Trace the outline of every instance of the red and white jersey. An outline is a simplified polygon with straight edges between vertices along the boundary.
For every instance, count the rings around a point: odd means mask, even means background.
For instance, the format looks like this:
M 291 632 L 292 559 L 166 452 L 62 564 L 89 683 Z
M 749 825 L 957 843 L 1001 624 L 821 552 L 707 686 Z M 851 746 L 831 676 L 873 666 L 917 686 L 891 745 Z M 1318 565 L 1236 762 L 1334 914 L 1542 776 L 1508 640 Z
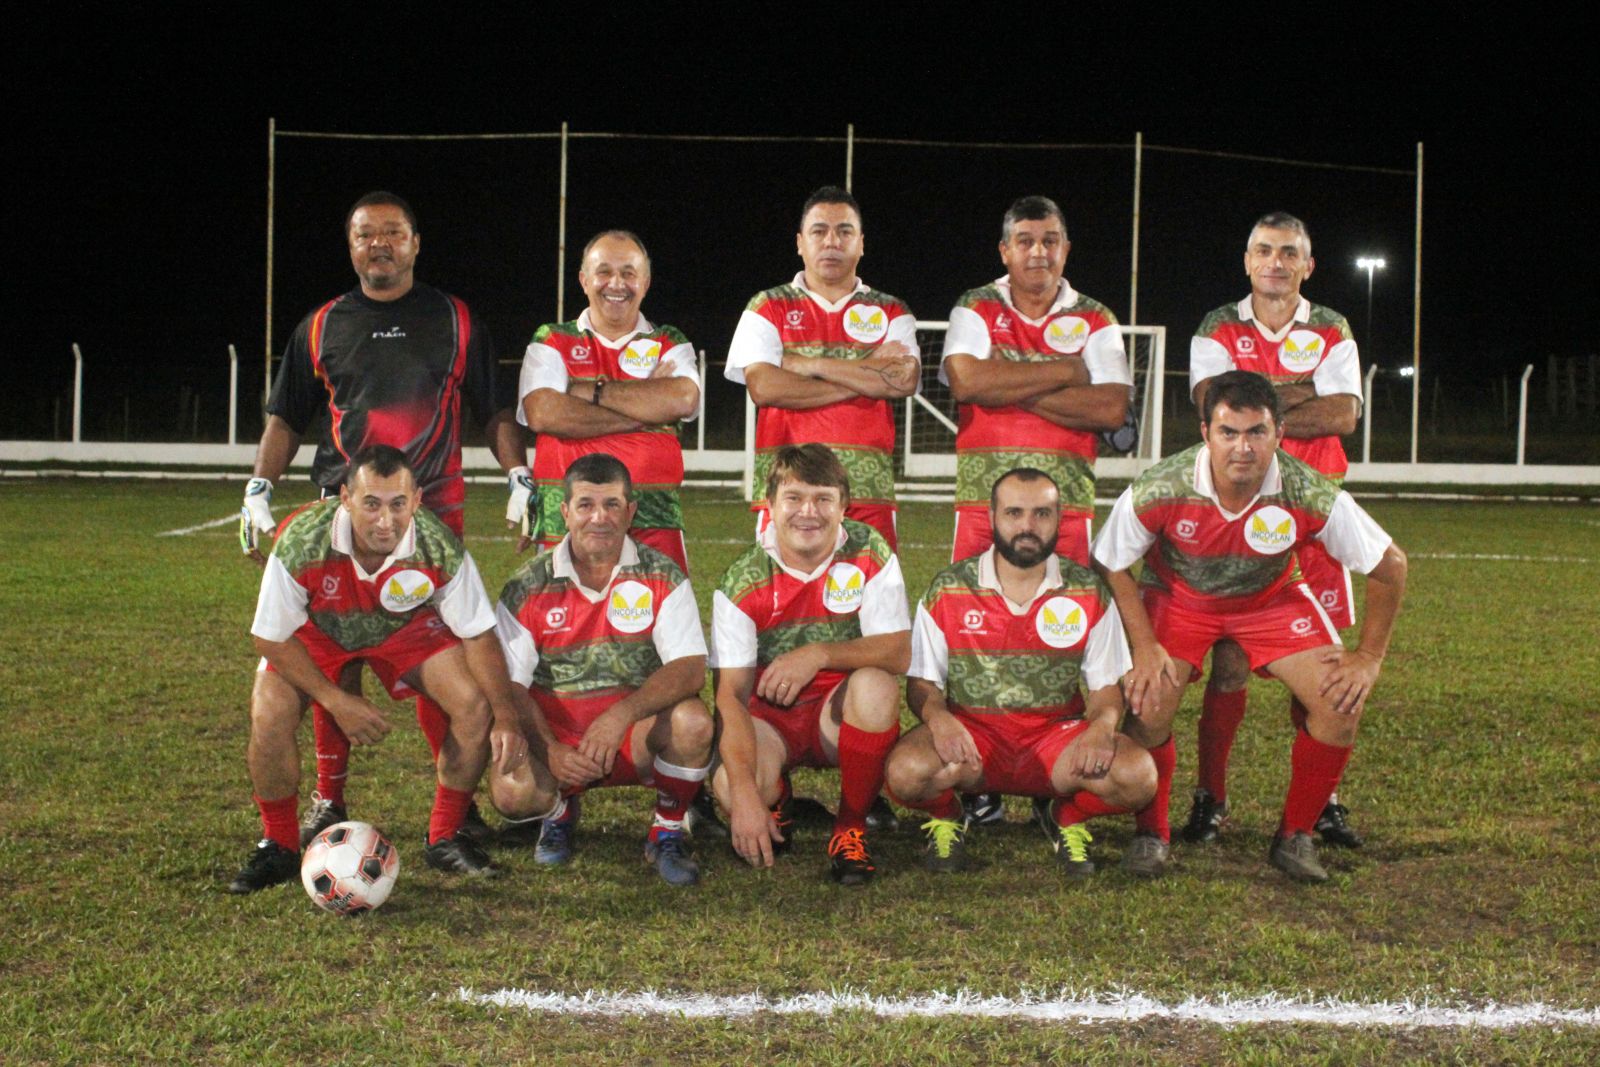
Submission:
M 1202 381 L 1234 369 L 1262 374 L 1275 385 L 1311 382 L 1318 396 L 1346 394 L 1362 398 L 1358 348 L 1345 317 L 1301 297 L 1293 319 L 1278 331 L 1270 332 L 1255 318 L 1250 296 L 1234 304 L 1224 305 L 1207 316 L 1191 341 L 1189 386 L 1191 396 Z M 1281 448 L 1323 474 L 1338 479 L 1346 473 L 1349 465 L 1339 436 L 1329 435 L 1310 438 L 1285 437 Z
M 972 714 L 1081 711 L 1079 682 L 1090 692 L 1117 683 L 1132 665 L 1119 614 L 1104 582 L 1092 570 L 1057 556 L 1048 557 L 1040 584 L 1025 603 L 1012 602 L 1005 594 L 995 568 L 994 547 L 979 556 L 960 561 L 936 576 L 918 607 L 914 625 L 909 676 L 924 679 L 944 689 L 950 709 Z
M 1224 612 L 1247 611 L 1265 602 L 1301 577 L 1294 550 L 1315 539 L 1343 564 L 1365 575 L 1378 565 L 1393 540 L 1348 494 L 1308 465 L 1279 450 L 1270 463 L 1259 492 L 1240 512 L 1230 513 L 1220 504 L 1212 478 L 1209 453 L 1202 443 L 1163 460 L 1139 476 L 1118 499 L 1094 543 L 1093 558 L 1109 570 L 1126 570 L 1142 557 L 1146 561 L 1140 583 L 1169 591 L 1175 603 L 1193 610 Z
M 789 284 L 756 294 L 743 312 L 729 348 L 725 376 L 744 385 L 747 368 L 760 363 L 781 367 L 784 355 L 851 360 L 868 359 L 886 341 L 901 341 L 912 356 L 920 358 L 914 317 L 903 301 L 858 282 L 855 290 L 833 303 L 805 287 L 803 271 Z M 784 445 L 818 442 L 828 445 L 840 458 L 851 478 L 851 499 L 863 503 L 893 503 L 894 416 L 890 401 L 861 396 L 806 411 L 759 406 L 757 414 L 755 487 L 757 498 L 763 495 L 772 452 Z
M 1075 291 L 1063 278 L 1053 306 L 1037 320 L 1023 315 L 1013 304 L 1009 279 L 1004 276 L 989 285 L 964 293 L 951 311 L 942 357 L 965 353 L 981 360 L 998 359 L 1034 362 L 1076 355 L 1083 359 L 1092 384 L 1133 384 L 1128 361 L 1115 316 L 1102 304 Z M 992 484 L 1006 470 L 1030 465 L 1050 474 L 1058 484 L 1064 509 L 1085 514 L 1093 512 L 1093 466 L 1099 440 L 1093 432 L 1066 429 L 1017 405 L 994 407 L 962 403 L 956 445 L 957 458 L 956 505 L 965 506 L 987 505 Z M 941 363 L 940 380 L 948 385 L 948 369 Z

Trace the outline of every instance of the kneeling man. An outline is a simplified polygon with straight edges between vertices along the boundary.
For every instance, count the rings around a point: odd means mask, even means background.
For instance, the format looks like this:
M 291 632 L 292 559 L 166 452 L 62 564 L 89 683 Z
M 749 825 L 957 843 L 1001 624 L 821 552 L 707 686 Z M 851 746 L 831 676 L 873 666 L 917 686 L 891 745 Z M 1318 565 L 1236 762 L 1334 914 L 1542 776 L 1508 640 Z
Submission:
M 540 865 L 562 865 L 571 859 L 582 792 L 591 787 L 642 785 L 656 789 L 655 817 L 646 837 L 645 858 L 670 885 L 696 884 L 700 873 L 685 840 L 684 814 L 708 774 L 714 722 L 698 695 L 705 678 L 706 648 L 692 586 L 670 557 L 627 536 L 638 506 L 627 466 L 609 453 L 589 453 L 572 462 L 565 472 L 560 509 L 567 533 L 555 547 L 524 563 L 505 585 L 499 604 L 497 624 L 533 759 L 524 766 L 490 776 L 490 795 L 499 812 L 514 821 L 543 820 L 534 857 Z
M 727 569 L 714 596 L 711 659 L 722 732 L 713 790 L 728 814 L 733 847 L 752 866 L 771 866 L 775 850 L 786 843 L 782 816 L 791 768 L 839 766 L 841 797 L 828 849 L 831 877 L 841 885 L 864 885 L 875 872 L 866 844 L 867 814 L 883 785 L 883 764 L 900 731 L 898 678 L 910 659 L 910 629 L 904 584 L 898 560 L 879 531 L 843 517 L 850 502 L 849 478 L 836 455 L 825 445 L 785 445 L 774 452 L 765 492 L 771 520 L 752 545 Z
M 1037 815 L 1066 874 L 1077 879 L 1093 873 L 1087 819 L 1142 808 L 1154 795 L 1157 774 L 1149 753 L 1118 733 L 1124 707 L 1119 681 L 1131 664 L 1118 613 L 1103 582 L 1092 570 L 1056 553 L 1061 503 L 1056 482 L 1037 468 L 1014 468 L 992 485 L 989 514 L 992 545 L 987 551 L 954 564 L 935 577 L 917 610 L 907 691 L 909 707 L 923 722 L 898 742 L 886 766 L 890 794 L 901 804 L 928 812 L 926 866 L 937 872 L 963 868 L 967 822 L 958 793 L 998 793 L 1034 796 Z
M 396 700 L 419 693 L 441 706 L 449 725 L 437 759 L 437 789 L 423 856 L 435 869 L 475 875 L 496 873 L 485 852 L 460 831 L 476 786 L 491 755 L 502 772 L 523 765 L 527 752 L 495 630 L 495 615 L 475 565 L 460 541 L 432 512 L 422 508 L 415 472 L 400 449 L 375 444 L 352 456 L 340 495 L 302 510 L 283 530 L 266 565 L 252 631 L 261 659 L 252 696 L 248 765 L 263 830 L 262 841 L 228 888 L 235 893 L 250 893 L 297 877 L 299 870 L 299 827 L 296 815 L 300 770 L 296 731 L 311 700 L 325 708 L 355 745 L 378 743 L 391 728 L 378 707 L 337 685 L 342 670 L 353 661 L 366 662 Z

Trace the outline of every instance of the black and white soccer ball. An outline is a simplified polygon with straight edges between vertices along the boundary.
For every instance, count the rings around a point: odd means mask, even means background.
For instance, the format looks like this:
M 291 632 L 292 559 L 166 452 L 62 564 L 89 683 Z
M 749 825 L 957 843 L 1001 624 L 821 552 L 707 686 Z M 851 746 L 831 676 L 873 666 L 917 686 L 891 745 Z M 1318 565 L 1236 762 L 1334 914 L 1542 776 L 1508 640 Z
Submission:
M 308 894 L 320 908 L 342 915 L 354 915 L 375 909 L 389 897 L 399 873 L 399 856 L 393 845 L 372 825 L 358 821 L 346 821 L 334 825 L 321 832 L 307 847 L 302 860 L 301 879 Z

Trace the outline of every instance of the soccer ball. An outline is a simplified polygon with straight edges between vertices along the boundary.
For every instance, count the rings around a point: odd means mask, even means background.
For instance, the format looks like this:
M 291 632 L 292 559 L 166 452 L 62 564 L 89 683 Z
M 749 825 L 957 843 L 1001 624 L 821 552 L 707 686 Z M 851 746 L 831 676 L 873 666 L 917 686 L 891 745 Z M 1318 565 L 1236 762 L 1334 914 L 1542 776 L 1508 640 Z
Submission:
M 388 898 L 399 873 L 399 856 L 391 843 L 369 823 L 347 820 L 327 828 L 308 845 L 302 861 L 301 880 L 308 894 L 320 908 L 342 915 L 358 914 L 376 908 Z

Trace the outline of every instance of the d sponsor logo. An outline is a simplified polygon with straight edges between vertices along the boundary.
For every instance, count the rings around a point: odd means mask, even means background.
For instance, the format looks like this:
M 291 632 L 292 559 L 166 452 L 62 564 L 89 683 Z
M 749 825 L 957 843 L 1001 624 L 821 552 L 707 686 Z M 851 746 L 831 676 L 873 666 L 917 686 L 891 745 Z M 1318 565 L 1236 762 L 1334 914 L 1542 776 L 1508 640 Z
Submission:
M 1255 340 L 1253 336 L 1247 335 L 1240 335 L 1235 342 L 1235 349 L 1238 354 L 1247 356 L 1254 355 L 1256 350 Z
M 408 612 L 427 602 L 435 590 L 430 577 L 419 571 L 408 569 L 393 573 L 383 584 L 379 600 L 387 610 L 397 613 Z
M 1314 620 L 1310 617 L 1302 617 L 1294 620 L 1291 624 L 1291 631 L 1297 636 L 1305 637 L 1311 634 L 1314 629 Z
M 846 334 L 853 340 L 864 343 L 876 343 L 882 340 L 886 334 L 888 322 L 886 314 L 882 308 L 872 304 L 858 304 L 847 309 L 842 323 Z
M 1324 589 L 1318 596 L 1319 603 L 1325 608 L 1332 609 L 1337 607 L 1340 599 L 1339 594 L 1335 589 Z
M 1179 539 L 1193 541 L 1197 531 L 1197 524 L 1195 520 L 1189 519 L 1181 519 L 1175 525 L 1174 536 Z
M 1281 345 L 1279 356 L 1279 361 L 1286 370 L 1301 372 L 1312 370 L 1321 362 L 1326 350 L 1324 338 L 1315 332 L 1307 330 L 1296 330 L 1291 332 Z
M 613 588 L 607 610 L 607 618 L 614 629 L 625 633 L 638 633 L 649 627 L 654 619 L 653 600 L 650 589 L 641 583 L 632 580 L 620 582 Z
M 546 626 L 550 629 L 559 629 L 565 625 L 567 618 L 567 609 L 564 607 L 558 607 L 547 610 L 545 617 Z
M 587 345 L 581 344 L 576 344 L 570 350 L 570 358 L 576 362 L 583 362 L 589 360 L 591 356 L 591 350 Z
M 796 309 L 786 312 L 785 317 L 786 325 L 792 328 L 798 328 L 805 324 L 805 315 L 803 311 Z
M 1089 338 L 1090 328 L 1086 320 L 1075 316 L 1063 316 L 1053 320 L 1045 327 L 1043 334 L 1045 342 L 1053 351 L 1063 354 L 1074 354 L 1083 350 Z
M 660 363 L 661 355 L 661 346 L 659 342 L 648 339 L 638 339 L 630 343 L 619 356 L 619 366 L 622 371 L 635 378 L 648 378 Z
M 1010 317 L 1005 311 L 998 313 L 994 321 L 994 330 L 1009 330 L 1012 325 L 1012 321 Z
M 833 614 L 848 614 L 858 611 L 863 600 L 865 579 L 864 573 L 852 563 L 838 562 L 830 567 L 825 578 L 823 604 Z
M 1085 610 L 1072 597 L 1054 596 L 1045 601 L 1036 616 L 1036 633 L 1047 645 L 1059 649 L 1069 648 L 1082 640 L 1087 631 L 1087 619 Z
M 333 575 L 327 575 L 323 577 L 321 584 L 321 591 L 323 595 L 330 598 L 338 595 L 340 584 L 340 577 Z
M 977 609 L 968 609 L 963 616 L 963 626 L 970 630 L 976 630 L 981 629 L 985 620 L 984 613 Z
M 1265 506 L 1252 513 L 1245 521 L 1245 539 L 1250 548 L 1262 555 L 1278 555 L 1292 547 L 1296 538 L 1296 530 L 1293 516 L 1283 509 L 1275 506 Z

